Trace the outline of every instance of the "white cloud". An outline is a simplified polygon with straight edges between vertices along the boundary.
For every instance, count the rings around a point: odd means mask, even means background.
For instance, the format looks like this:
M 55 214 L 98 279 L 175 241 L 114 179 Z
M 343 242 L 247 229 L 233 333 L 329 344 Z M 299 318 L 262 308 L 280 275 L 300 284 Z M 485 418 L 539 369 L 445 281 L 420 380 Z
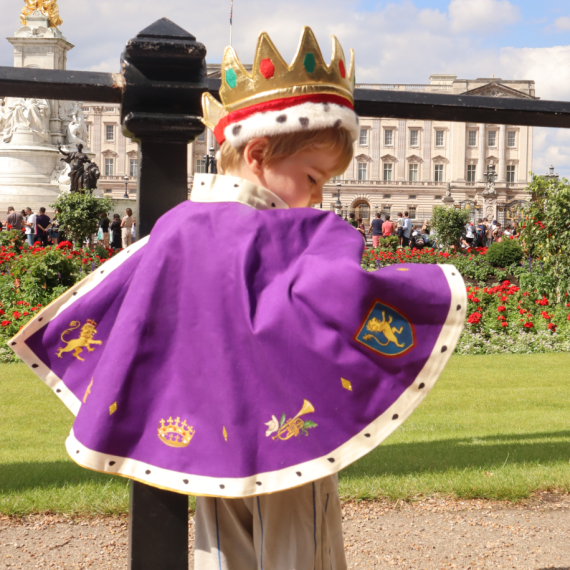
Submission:
M 491 28 L 496 32 L 506 25 L 510 25 L 516 23 L 521 17 L 519 9 L 507 0 L 451 0 L 449 7 L 449 15 L 453 32 L 457 33 L 459 32 L 483 30 Z
M 560 17 L 554 21 L 554 26 L 556 31 L 561 32 L 563 32 L 570 31 L 570 17 Z

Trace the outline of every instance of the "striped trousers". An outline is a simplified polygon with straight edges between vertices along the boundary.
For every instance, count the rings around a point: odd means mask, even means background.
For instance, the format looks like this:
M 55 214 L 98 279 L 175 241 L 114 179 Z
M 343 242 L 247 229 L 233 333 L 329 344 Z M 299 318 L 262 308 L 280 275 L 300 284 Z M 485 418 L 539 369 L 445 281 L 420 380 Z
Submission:
M 195 524 L 195 570 L 347 570 L 342 534 L 342 517 L 338 489 L 338 479 L 336 475 L 303 486 L 278 493 L 243 499 L 227 499 L 208 497 L 197 497 Z

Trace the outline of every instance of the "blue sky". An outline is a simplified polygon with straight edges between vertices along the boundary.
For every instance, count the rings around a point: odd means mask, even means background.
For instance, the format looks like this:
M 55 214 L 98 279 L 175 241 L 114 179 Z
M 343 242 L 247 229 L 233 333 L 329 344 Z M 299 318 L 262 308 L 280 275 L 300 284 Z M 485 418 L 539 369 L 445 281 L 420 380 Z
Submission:
M 537 95 L 544 99 L 570 100 L 570 0 L 395 0 L 389 1 L 355 0 L 234 0 L 234 46 L 243 61 L 248 62 L 253 59 L 257 33 L 268 31 L 285 58 L 293 57 L 302 25 L 310 25 L 314 30 L 325 54 L 330 53 L 330 34 L 336 34 L 347 52 L 351 46 L 356 52 L 357 78 L 360 82 L 383 83 L 427 83 L 432 73 L 451 73 L 463 78 L 489 77 L 493 74 L 504 79 L 535 79 Z M 119 58 L 126 41 L 158 18 L 167 17 L 192 33 L 208 47 L 208 62 L 219 62 L 229 38 L 229 0 L 95 0 L 59 0 L 60 13 L 64 22 L 60 30 L 76 47 L 69 53 L 68 69 L 119 71 Z M 543 173 L 553 162 L 561 174 L 570 177 L 570 131 L 553 129 L 535 129 L 533 170 Z M 0 37 L 11 36 L 19 26 L 19 15 L 23 2 L 19 0 L 0 0 Z M 11 44 L 0 39 L 0 65 L 13 65 Z

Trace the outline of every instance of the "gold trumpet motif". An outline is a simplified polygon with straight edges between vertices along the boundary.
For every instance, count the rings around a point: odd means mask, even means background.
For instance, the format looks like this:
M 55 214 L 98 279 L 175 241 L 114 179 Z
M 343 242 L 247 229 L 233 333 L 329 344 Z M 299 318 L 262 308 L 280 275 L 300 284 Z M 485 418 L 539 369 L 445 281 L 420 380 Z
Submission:
M 309 413 L 313 413 L 315 409 L 309 401 L 304 400 L 303 406 L 297 415 L 290 419 L 286 420 L 286 415 L 282 414 L 280 422 L 273 415 L 271 421 L 266 423 L 268 427 L 266 434 L 267 438 L 273 433 L 278 432 L 273 436 L 272 440 L 277 440 L 285 441 L 293 437 L 297 437 L 302 433 L 308 437 L 308 429 L 314 428 L 319 426 L 315 422 L 308 420 L 303 420 L 301 416 Z
M 38 10 L 50 19 L 49 20 L 50 26 L 55 28 L 59 26 L 63 23 L 59 15 L 59 9 L 57 4 L 57 0 L 24 0 L 26 6 L 22 9 L 21 16 L 21 21 L 22 25 L 27 25 L 27 16 L 31 15 L 34 11 Z

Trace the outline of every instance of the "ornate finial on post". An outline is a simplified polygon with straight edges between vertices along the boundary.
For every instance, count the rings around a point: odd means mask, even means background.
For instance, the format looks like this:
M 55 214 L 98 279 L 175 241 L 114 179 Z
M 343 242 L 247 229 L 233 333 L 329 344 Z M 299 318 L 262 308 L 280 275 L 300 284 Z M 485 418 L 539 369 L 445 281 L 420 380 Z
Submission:
M 21 13 L 21 21 L 22 25 L 27 25 L 27 17 L 37 10 L 49 18 L 50 27 L 56 28 L 60 26 L 63 22 L 59 15 L 59 9 L 57 4 L 57 0 L 24 0 L 25 4 L 26 4 Z

